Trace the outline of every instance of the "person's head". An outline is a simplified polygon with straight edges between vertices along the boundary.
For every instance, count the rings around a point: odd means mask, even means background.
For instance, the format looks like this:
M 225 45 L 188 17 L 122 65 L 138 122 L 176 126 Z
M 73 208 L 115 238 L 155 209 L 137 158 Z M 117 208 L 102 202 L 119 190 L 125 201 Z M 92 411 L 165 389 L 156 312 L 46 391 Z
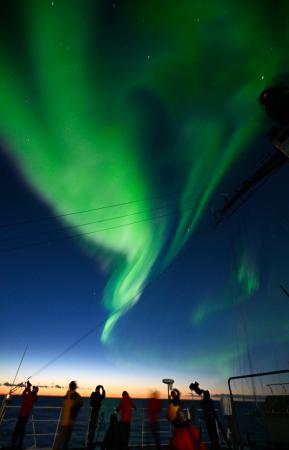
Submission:
M 158 399 L 160 395 L 159 391 L 156 390 L 152 392 L 151 395 L 152 398 Z
M 71 390 L 75 390 L 77 389 L 77 385 L 76 381 L 71 381 L 69 384 L 69 389 Z
M 173 389 L 171 392 L 171 398 L 174 400 L 179 400 L 180 396 L 180 391 L 177 389 Z
M 203 394 L 203 399 L 205 400 L 209 400 L 210 398 L 210 392 L 207 390 L 205 390 Z
M 95 388 L 95 392 L 98 393 L 100 393 L 101 389 L 102 389 L 104 388 L 100 385 L 99 385 Z
M 34 394 L 35 392 L 35 395 L 38 391 L 40 389 L 36 386 L 33 386 L 32 390 Z
M 129 396 L 128 392 L 127 391 L 123 391 L 122 393 L 122 397 L 124 398 L 128 398 Z

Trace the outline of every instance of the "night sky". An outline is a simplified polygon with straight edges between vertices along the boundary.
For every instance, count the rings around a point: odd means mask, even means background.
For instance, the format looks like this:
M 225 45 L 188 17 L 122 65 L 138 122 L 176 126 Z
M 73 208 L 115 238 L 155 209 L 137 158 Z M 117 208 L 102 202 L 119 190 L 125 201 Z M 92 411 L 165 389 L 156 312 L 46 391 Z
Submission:
M 271 124 L 257 100 L 262 90 L 288 71 L 288 2 L 254 1 L 139 1 L 131 0 L 65 1 L 1 1 L 0 11 L 0 207 L 1 383 L 12 381 L 26 344 L 28 349 L 18 377 L 20 382 L 33 374 L 32 381 L 41 385 L 66 385 L 74 378 L 84 390 L 103 383 L 109 395 L 119 395 L 125 387 L 134 395 L 145 395 L 150 387 L 166 391 L 161 378 L 171 377 L 185 394 L 194 380 L 215 392 L 224 392 L 229 375 L 288 368 L 289 320 L 289 298 L 280 288 L 280 283 L 289 289 L 288 256 L 289 238 L 288 189 L 289 164 L 284 166 L 234 214 L 216 227 L 212 211 L 223 207 L 224 194 L 231 196 L 247 177 L 255 172 L 268 152 L 274 151 L 267 135 Z M 71 349 L 52 364 L 46 365 L 72 345 Z

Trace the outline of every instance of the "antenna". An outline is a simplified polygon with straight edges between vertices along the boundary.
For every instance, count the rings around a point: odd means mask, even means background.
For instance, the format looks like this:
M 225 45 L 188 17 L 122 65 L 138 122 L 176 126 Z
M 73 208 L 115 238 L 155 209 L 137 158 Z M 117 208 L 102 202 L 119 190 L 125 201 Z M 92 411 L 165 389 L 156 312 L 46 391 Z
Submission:
M 172 389 L 174 382 L 174 380 L 172 379 L 166 378 L 162 380 L 163 383 L 167 385 L 168 393 L 168 399 L 170 399 L 170 392 Z

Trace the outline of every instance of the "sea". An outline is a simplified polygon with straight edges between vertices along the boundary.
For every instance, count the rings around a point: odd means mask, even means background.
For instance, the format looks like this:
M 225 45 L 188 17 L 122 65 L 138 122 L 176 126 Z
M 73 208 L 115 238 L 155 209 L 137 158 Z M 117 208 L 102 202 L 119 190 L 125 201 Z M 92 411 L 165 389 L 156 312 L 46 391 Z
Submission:
M 24 444 L 24 448 L 28 448 L 34 446 L 41 448 L 50 448 L 52 447 L 60 416 L 63 397 L 55 396 L 40 396 L 32 411 L 26 430 L 26 434 Z M 136 410 L 133 414 L 133 419 L 131 424 L 130 445 L 148 445 L 153 443 L 153 438 L 150 431 L 147 415 L 147 399 L 134 399 Z M 84 404 L 80 411 L 76 420 L 70 444 L 70 448 L 80 448 L 85 447 L 87 440 L 88 429 L 90 413 L 90 405 L 89 398 L 83 398 Z M 5 447 L 10 445 L 11 439 L 21 404 L 21 396 L 14 396 L 6 412 L 5 419 L 0 426 L 0 447 Z M 115 413 L 120 401 L 120 398 L 106 398 L 102 403 L 95 439 L 96 442 L 101 442 L 109 425 L 111 413 Z M 160 420 L 160 430 L 161 440 L 163 444 L 167 444 L 170 439 L 172 431 L 171 425 L 166 417 L 168 401 L 162 399 L 162 404 L 163 408 Z M 200 406 L 200 402 L 195 402 L 184 401 L 183 403 L 186 408 L 191 408 L 191 412 L 187 414 L 192 415 L 192 404 L 197 411 Z M 0 400 L 2 404 L 3 396 Z
M 58 427 L 63 397 L 55 396 L 39 396 L 38 402 L 33 409 L 26 430 L 24 448 L 36 447 L 41 448 L 51 448 L 53 444 Z M 244 440 L 253 439 L 257 442 L 270 442 L 270 437 L 267 429 L 259 414 L 255 414 L 256 405 L 252 402 L 236 402 L 239 420 L 239 427 Z M 131 425 L 129 446 L 144 446 L 153 444 L 153 438 L 150 431 L 146 408 L 148 400 L 144 399 L 133 399 L 136 407 Z M 14 396 L 6 411 L 4 419 L 0 425 L 0 448 L 4 448 L 10 445 L 13 432 L 21 403 L 21 396 Z M 90 412 L 89 398 L 83 398 L 84 404 L 77 417 L 70 443 L 70 448 L 82 448 L 86 447 Z M 99 416 L 99 420 L 95 438 L 95 442 L 101 442 L 109 425 L 110 417 L 115 411 L 120 402 L 120 398 L 107 398 L 103 401 Z M 208 442 L 208 438 L 200 400 L 183 400 L 183 404 L 192 423 L 198 427 L 201 431 L 203 441 Z M 162 444 L 168 444 L 172 433 L 172 428 L 166 416 L 168 401 L 162 400 L 163 408 L 160 421 L 160 432 Z M 215 400 L 214 405 L 221 427 L 227 436 L 228 430 L 228 417 L 224 415 L 220 401 Z M 224 442 L 221 430 L 219 430 L 220 438 Z M 4 396 L 0 396 L 1 404 Z

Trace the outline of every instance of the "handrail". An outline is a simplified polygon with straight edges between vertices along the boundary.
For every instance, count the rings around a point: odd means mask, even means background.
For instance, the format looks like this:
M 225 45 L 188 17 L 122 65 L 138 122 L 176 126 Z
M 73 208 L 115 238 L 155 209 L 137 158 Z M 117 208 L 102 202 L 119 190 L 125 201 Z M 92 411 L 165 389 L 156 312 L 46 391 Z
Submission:
M 30 432 L 25 433 L 25 436 L 33 438 L 33 447 L 37 449 L 37 438 L 46 436 L 47 437 L 53 437 L 52 448 L 54 444 L 59 430 L 62 410 L 62 406 L 37 406 L 39 405 L 33 407 L 33 413 L 28 423 L 32 424 L 32 433 Z M 145 436 L 151 435 L 151 431 L 146 429 L 146 423 L 150 423 L 146 413 L 147 408 L 138 408 L 132 420 L 132 428 L 130 436 L 130 440 L 133 443 L 139 443 L 142 448 L 145 447 Z M 59 410 L 58 418 L 49 418 L 45 419 L 41 418 L 39 419 L 35 417 L 38 410 Z M 52 432 L 38 432 L 37 427 L 37 423 L 46 423 L 44 422 L 52 423 L 56 423 L 56 429 Z M 160 433 L 164 441 L 169 441 L 171 434 L 170 424 L 166 418 L 161 418 L 160 421 L 161 424 L 165 423 L 169 426 L 167 430 L 161 429 Z M 89 413 L 86 420 L 77 420 L 76 425 L 86 425 L 83 437 L 86 444 L 87 438 L 87 433 L 89 422 Z M 13 422 L 17 422 L 17 417 L 13 418 L 6 418 L 4 415 L 3 423 Z M 19 409 L 19 406 L 7 405 L 6 412 L 10 409 Z M 136 425 L 140 425 L 140 432 L 134 431 L 133 426 Z M 91 407 L 82 407 L 82 413 L 87 410 L 91 411 Z M 162 409 L 166 411 L 166 408 Z
M 228 385 L 229 391 L 232 410 L 232 415 L 234 423 L 236 438 L 239 444 L 238 449 L 243 450 L 244 446 L 241 437 L 240 429 L 239 428 L 239 424 L 237 420 L 237 416 L 236 411 L 233 395 L 231 385 L 231 381 L 241 379 L 273 375 L 278 375 L 282 374 L 289 373 L 289 369 L 283 369 L 285 370 L 272 371 L 266 372 L 254 373 L 242 375 L 230 377 L 228 379 Z

